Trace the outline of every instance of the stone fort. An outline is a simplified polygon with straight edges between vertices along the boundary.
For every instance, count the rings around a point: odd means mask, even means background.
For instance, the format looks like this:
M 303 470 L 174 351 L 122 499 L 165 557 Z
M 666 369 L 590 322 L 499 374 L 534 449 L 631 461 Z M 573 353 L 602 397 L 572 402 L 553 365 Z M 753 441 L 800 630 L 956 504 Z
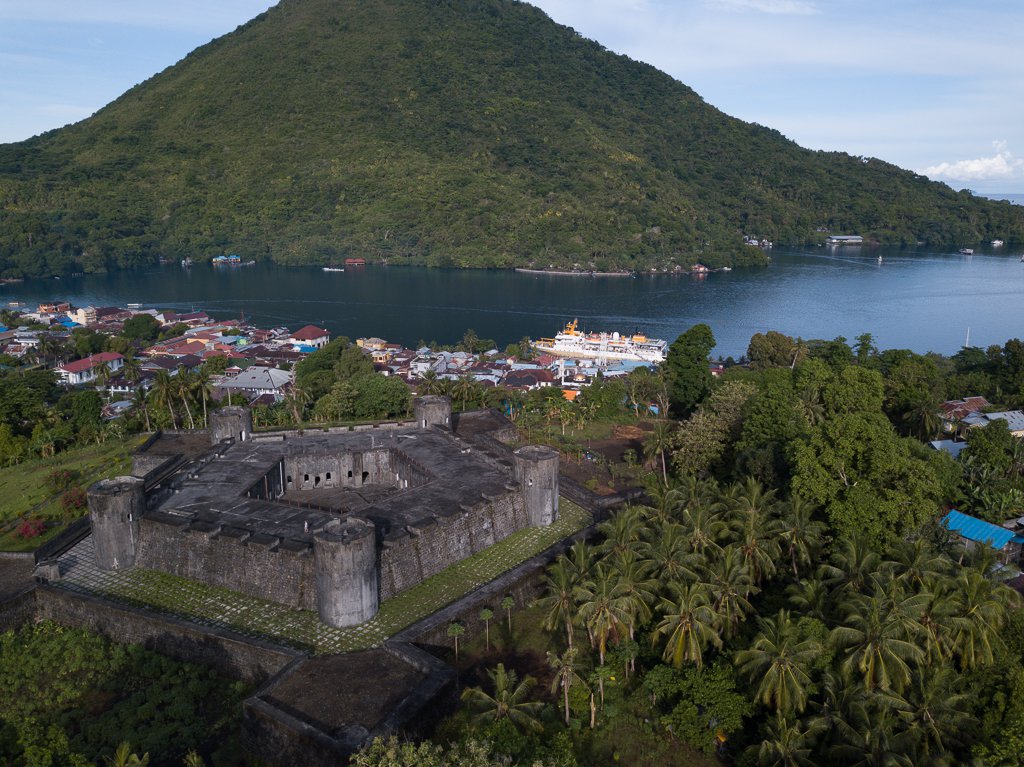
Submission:
M 549 525 L 558 518 L 558 452 L 543 446 L 522 446 L 509 455 L 506 447 L 489 449 L 487 440 L 467 439 L 452 432 L 451 402 L 447 397 L 425 396 L 415 400 L 415 424 L 394 424 L 392 428 L 336 429 L 254 434 L 249 409 L 227 406 L 210 414 L 211 449 L 151 488 L 138 477 L 119 477 L 94 484 L 88 495 L 96 564 L 105 570 L 147 568 L 222 587 L 297 608 L 315 610 L 323 623 L 336 627 L 355 626 L 375 616 L 382 601 L 527 526 Z

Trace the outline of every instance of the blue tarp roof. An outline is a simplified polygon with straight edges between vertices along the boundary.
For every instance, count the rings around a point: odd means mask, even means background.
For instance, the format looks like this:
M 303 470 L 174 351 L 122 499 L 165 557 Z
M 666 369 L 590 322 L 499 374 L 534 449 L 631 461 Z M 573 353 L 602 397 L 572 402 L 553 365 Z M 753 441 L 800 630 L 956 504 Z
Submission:
M 951 510 L 943 519 L 944 526 L 969 540 L 980 543 L 984 543 L 997 550 L 1001 549 L 1009 542 L 1024 543 L 1024 538 L 1005 528 L 962 513 L 956 510 Z

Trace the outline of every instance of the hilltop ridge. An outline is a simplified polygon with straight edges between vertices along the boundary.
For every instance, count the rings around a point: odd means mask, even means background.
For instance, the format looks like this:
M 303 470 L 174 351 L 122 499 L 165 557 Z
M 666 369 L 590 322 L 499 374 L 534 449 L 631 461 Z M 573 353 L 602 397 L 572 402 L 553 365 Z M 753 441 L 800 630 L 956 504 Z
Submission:
M 0 145 L 0 275 L 15 276 L 104 270 L 148 264 L 160 257 L 207 257 L 230 250 L 283 263 L 326 263 L 351 254 L 398 263 L 496 267 L 521 265 L 620 269 L 757 262 L 762 253 L 741 243 L 744 233 L 791 243 L 819 240 L 821 230 L 862 234 L 884 242 L 958 245 L 993 238 L 1024 240 L 1024 209 L 971 196 L 878 160 L 802 149 L 776 131 L 728 117 L 663 72 L 611 52 L 552 21 L 535 7 L 509 0 L 286 0 L 132 89 L 85 121 L 16 144 Z

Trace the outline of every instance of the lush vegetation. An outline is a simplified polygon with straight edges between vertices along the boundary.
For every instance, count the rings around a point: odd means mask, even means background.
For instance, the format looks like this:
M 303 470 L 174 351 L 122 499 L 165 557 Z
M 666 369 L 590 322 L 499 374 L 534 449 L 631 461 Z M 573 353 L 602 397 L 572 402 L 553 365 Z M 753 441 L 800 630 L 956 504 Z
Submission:
M 968 244 L 990 239 L 1024 240 L 1024 214 L 1019 207 L 978 199 L 877 160 L 801 149 L 774 130 L 729 118 L 666 74 L 605 50 L 526 4 L 505 0 L 284 0 L 279 5 L 129 91 L 88 120 L 0 150 L 0 275 L 32 276 L 139 266 L 163 256 L 205 258 L 228 251 L 284 263 L 327 263 L 349 254 L 404 263 L 490 267 L 525 265 L 610 269 L 762 262 L 762 252 L 742 244 L 743 233 L 792 243 L 822 240 L 825 231 L 856 233 L 890 243 Z
M 93 764 L 133 764 L 126 758 L 118 763 L 114 749 L 122 742 L 131 741 L 140 753 L 149 753 L 151 766 L 180 765 L 191 750 L 214 755 L 213 764 L 236 763 L 237 745 L 227 745 L 239 721 L 245 688 L 200 666 L 179 663 L 135 645 L 114 644 L 88 632 L 45 622 L 0 635 L 0 762 L 17 767 L 86 767 Z M 194 752 L 188 764 L 202 764 Z
M 649 503 L 624 509 L 600 525 L 596 540 L 577 544 L 548 570 L 540 599 L 505 629 L 498 604 L 482 612 L 479 636 L 454 624 L 448 634 L 459 643 L 465 704 L 436 732 L 430 758 L 438 764 L 460 749 L 480 748 L 479 764 L 664 764 L 729 763 L 740 765 L 1018 765 L 1024 670 L 1024 613 L 1018 593 L 1001 582 L 1018 570 L 1000 567 L 987 547 L 966 551 L 937 521 L 952 504 L 998 522 L 1024 514 L 1024 449 L 1002 424 L 972 430 L 960 462 L 922 444 L 939 433 L 938 404 L 942 399 L 985 393 L 996 407 L 1017 407 L 1024 401 L 1024 373 L 1017 339 L 984 352 L 968 349 L 951 358 L 875 348 L 867 333 L 852 347 L 844 340 L 804 342 L 774 333 L 752 338 L 747 365 L 733 367 L 706 387 L 688 360 L 710 340 L 699 326 L 674 343 L 673 359 L 657 377 L 685 420 L 660 420 L 647 436 Z M 361 755 L 362 766 L 401 764 L 415 746 L 379 743 Z

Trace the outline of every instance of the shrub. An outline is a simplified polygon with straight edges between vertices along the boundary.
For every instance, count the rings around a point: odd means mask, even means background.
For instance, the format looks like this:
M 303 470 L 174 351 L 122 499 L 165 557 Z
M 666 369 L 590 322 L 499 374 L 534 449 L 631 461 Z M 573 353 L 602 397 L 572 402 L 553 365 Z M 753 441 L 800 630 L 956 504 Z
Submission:
M 55 469 L 47 475 L 46 480 L 47 486 L 55 493 L 65 491 L 72 487 L 75 477 L 73 473 L 66 469 Z
M 41 535 L 46 530 L 46 524 L 42 519 L 36 518 L 24 519 L 18 526 L 16 530 L 16 535 L 23 539 L 27 540 L 35 538 Z
M 87 504 L 87 496 L 84 490 L 80 487 L 72 487 L 63 494 L 60 500 L 62 510 L 65 515 L 72 515 L 86 508 Z

